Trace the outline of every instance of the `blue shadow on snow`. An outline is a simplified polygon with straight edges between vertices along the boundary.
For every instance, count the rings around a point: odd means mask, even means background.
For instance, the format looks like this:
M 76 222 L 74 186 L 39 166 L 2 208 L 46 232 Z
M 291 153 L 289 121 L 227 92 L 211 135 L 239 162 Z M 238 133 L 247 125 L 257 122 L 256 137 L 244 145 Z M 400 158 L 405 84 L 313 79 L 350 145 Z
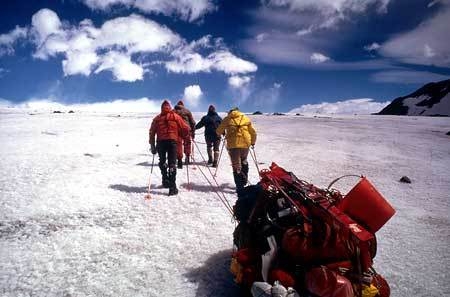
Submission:
M 232 250 L 228 249 L 217 253 L 208 258 L 204 264 L 200 267 L 192 269 L 190 272 L 183 274 L 190 282 L 198 283 L 198 287 L 196 297 L 203 297 L 207 296 L 216 297 L 231 297 L 240 296 L 240 287 L 233 281 L 233 276 L 229 270 L 231 258 Z

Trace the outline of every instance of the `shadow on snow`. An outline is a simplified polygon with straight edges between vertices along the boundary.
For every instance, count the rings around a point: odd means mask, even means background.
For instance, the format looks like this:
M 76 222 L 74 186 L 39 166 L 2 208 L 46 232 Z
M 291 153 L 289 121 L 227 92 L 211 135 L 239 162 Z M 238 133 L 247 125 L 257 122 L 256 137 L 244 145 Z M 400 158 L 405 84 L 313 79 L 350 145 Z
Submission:
M 240 290 L 233 280 L 233 276 L 229 270 L 232 250 L 230 249 L 216 253 L 206 260 L 203 266 L 193 269 L 189 273 L 184 274 L 191 282 L 198 283 L 198 287 L 196 297 L 203 297 L 207 296 L 216 297 L 232 297 L 240 295 Z
M 147 193 L 148 191 L 148 187 L 141 187 L 129 186 L 121 184 L 113 184 L 109 186 L 109 188 L 120 191 L 128 193 Z
M 139 166 L 152 167 L 152 163 L 147 161 L 142 162 L 135 165 Z M 155 160 L 154 167 L 158 167 L 158 164 Z
M 230 185 L 229 183 L 223 183 L 219 185 L 219 187 L 208 185 L 210 184 L 197 184 L 192 182 L 190 183 L 182 183 L 177 185 L 177 186 L 187 190 L 192 191 L 204 193 L 212 193 L 215 191 L 221 192 L 227 194 L 235 194 L 235 189 L 234 185 Z M 130 186 L 122 184 L 112 184 L 108 186 L 111 189 L 127 193 L 138 193 L 143 194 L 148 193 L 148 186 Z M 162 185 L 156 183 L 152 183 L 150 193 L 156 194 L 158 193 L 151 190 L 155 189 L 163 189 Z
M 180 187 L 198 192 L 208 193 L 212 192 L 217 191 L 229 194 L 235 194 L 235 188 L 234 186 L 229 184 L 230 183 L 223 183 L 219 185 L 219 187 L 216 186 L 212 186 L 208 184 L 198 184 L 190 182 L 188 185 L 188 183 L 184 183 L 180 184 Z

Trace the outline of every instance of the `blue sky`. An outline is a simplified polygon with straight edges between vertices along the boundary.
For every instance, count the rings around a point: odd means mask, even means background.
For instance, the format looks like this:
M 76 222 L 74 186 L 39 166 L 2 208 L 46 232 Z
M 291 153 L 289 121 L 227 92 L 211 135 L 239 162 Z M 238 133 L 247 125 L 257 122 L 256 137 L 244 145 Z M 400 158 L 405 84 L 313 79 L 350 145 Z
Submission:
M 450 78 L 450 42 L 448 36 L 450 25 L 450 0 L 270 0 L 238 1 L 188 0 L 60 0 L 45 1 L 9 0 L 0 3 L 0 104 L 11 106 L 37 106 L 52 103 L 81 106 L 92 105 L 104 107 L 107 102 L 119 103 L 120 109 L 130 105 L 139 110 L 158 110 L 161 100 L 168 98 L 175 104 L 181 98 L 192 111 L 204 111 L 211 102 L 223 111 L 237 105 L 244 111 L 285 112 L 301 107 L 313 110 L 316 106 L 371 111 L 379 109 L 392 99 L 409 93 L 428 82 Z

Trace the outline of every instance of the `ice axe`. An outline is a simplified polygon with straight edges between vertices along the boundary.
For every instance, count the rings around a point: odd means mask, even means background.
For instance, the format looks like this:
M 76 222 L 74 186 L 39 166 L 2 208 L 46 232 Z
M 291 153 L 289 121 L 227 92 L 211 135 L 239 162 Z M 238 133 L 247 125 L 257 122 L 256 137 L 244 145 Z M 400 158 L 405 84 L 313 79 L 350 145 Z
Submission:
M 149 179 L 148 189 L 148 193 L 145 195 L 145 199 L 151 199 L 150 191 L 151 189 L 151 182 L 153 170 L 155 157 L 155 154 L 153 154 L 152 160 L 151 173 Z

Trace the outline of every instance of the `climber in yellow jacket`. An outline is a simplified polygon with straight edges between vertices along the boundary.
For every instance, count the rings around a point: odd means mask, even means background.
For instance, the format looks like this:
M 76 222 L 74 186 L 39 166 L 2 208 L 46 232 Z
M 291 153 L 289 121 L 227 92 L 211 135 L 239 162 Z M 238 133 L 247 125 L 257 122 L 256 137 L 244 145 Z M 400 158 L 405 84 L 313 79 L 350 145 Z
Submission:
M 226 116 L 216 130 L 218 136 L 225 134 L 227 144 L 227 148 L 232 164 L 234 180 L 236 185 L 236 190 L 238 195 L 247 183 L 249 167 L 247 159 L 250 146 L 254 147 L 257 135 L 250 119 L 235 107 L 229 111 L 228 115 Z

